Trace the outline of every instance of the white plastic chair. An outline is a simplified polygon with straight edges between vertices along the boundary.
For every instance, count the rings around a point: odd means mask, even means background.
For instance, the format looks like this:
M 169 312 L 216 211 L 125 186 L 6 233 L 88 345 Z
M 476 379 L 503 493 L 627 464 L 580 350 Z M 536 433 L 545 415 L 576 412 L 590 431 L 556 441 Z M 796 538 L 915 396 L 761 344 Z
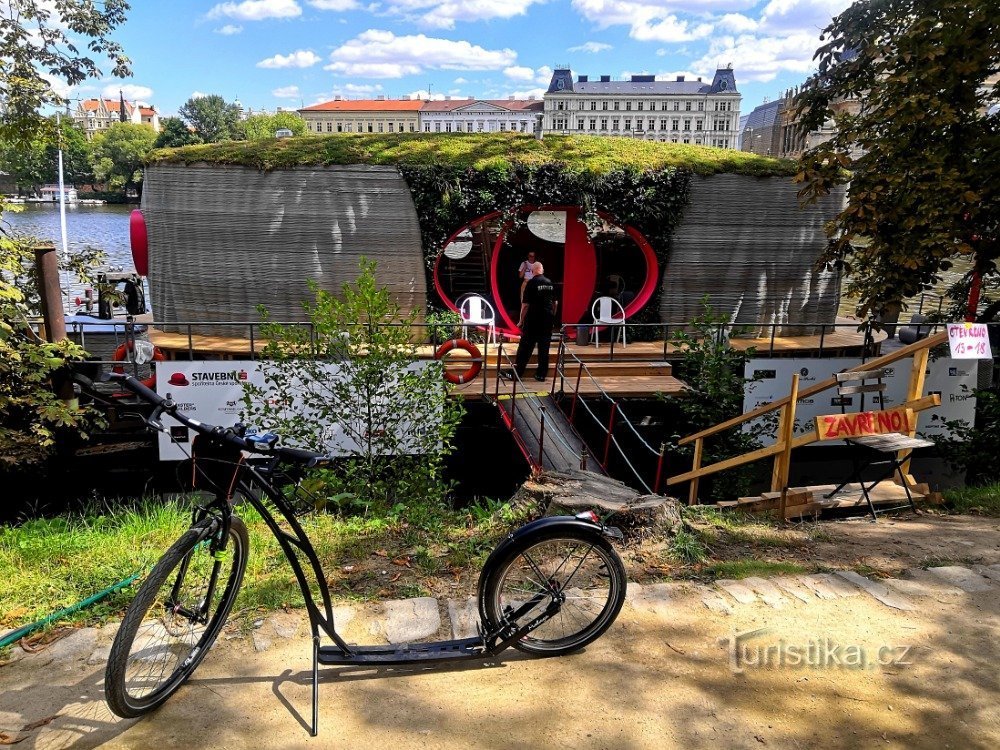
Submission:
M 489 301 L 480 295 L 470 295 L 461 302 L 460 313 L 462 320 L 462 339 L 468 339 L 468 328 L 484 326 L 487 328 L 487 335 L 490 343 L 496 344 L 495 312 L 493 307 Z
M 595 348 L 599 346 L 599 326 L 613 326 L 620 329 L 623 347 L 626 346 L 625 323 L 625 314 L 624 309 L 620 302 L 613 297 L 603 296 L 594 301 L 591 312 L 594 320 L 594 338 Z

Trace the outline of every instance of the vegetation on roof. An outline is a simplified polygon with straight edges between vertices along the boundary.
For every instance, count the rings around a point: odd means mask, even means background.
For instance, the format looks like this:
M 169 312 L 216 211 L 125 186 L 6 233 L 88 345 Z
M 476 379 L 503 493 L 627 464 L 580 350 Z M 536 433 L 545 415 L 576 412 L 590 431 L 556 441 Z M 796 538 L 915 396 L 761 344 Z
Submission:
M 669 168 L 683 168 L 702 175 L 726 173 L 756 176 L 789 176 L 795 174 L 795 164 L 791 161 L 760 157 L 747 152 L 682 144 L 663 143 L 627 138 L 587 136 L 547 136 L 542 140 L 521 134 L 395 133 L 391 134 L 346 134 L 312 135 L 252 142 L 232 141 L 155 150 L 150 154 L 149 163 L 205 163 L 241 165 L 267 171 L 298 166 L 355 164 L 427 166 L 438 165 L 478 169 L 503 169 L 516 165 L 530 166 L 556 162 L 564 164 L 571 169 L 601 175 L 622 168 L 642 171 Z

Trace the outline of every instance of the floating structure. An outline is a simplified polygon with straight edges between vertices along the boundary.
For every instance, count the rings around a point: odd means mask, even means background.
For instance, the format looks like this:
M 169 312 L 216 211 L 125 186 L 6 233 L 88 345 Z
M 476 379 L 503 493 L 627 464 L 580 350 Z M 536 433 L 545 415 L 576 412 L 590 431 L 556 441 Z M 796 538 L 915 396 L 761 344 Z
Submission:
M 601 138 L 555 137 L 541 141 L 513 134 L 437 137 L 432 134 L 336 135 L 279 139 L 234 150 L 233 144 L 188 147 L 159 153 L 145 174 L 142 209 L 148 237 L 149 277 L 153 305 L 161 321 L 222 322 L 258 319 L 257 306 L 264 305 L 274 320 L 303 320 L 311 283 L 334 292 L 356 278 L 362 256 L 377 261 L 379 281 L 393 292 L 404 310 L 423 312 L 428 304 L 458 310 L 464 294 L 483 295 L 497 309 L 497 328 L 516 334 L 520 284 L 516 270 L 528 251 L 534 251 L 560 289 L 562 324 L 588 323 L 594 298 L 614 295 L 630 319 L 681 324 L 700 314 L 706 299 L 715 313 L 729 315 L 738 325 L 791 325 L 779 335 L 816 333 L 800 326 L 834 322 L 841 284 L 835 271 L 817 271 L 814 263 L 827 243 L 821 226 L 839 210 L 842 192 L 800 211 L 789 163 L 738 152 Z M 245 327 L 194 331 L 245 337 Z

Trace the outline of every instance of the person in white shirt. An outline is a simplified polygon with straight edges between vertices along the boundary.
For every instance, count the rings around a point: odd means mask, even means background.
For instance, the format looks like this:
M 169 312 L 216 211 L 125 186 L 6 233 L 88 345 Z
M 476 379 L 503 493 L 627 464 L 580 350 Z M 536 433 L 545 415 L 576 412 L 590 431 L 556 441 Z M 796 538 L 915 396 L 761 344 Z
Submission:
M 518 270 L 519 278 L 522 280 L 520 292 L 520 297 L 523 302 L 524 291 L 527 284 L 534 275 L 533 268 L 536 256 L 534 251 L 528 251 L 526 260 L 522 262 Z

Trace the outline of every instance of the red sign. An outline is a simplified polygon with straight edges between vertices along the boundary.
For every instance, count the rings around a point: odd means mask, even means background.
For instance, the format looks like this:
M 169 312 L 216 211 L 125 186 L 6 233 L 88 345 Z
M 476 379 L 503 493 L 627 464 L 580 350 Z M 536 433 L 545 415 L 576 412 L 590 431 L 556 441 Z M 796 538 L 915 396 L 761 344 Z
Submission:
M 816 418 L 817 440 L 832 440 L 871 435 L 898 433 L 909 433 L 916 427 L 913 409 L 897 408 L 883 411 L 870 411 L 844 414 L 824 415 Z

